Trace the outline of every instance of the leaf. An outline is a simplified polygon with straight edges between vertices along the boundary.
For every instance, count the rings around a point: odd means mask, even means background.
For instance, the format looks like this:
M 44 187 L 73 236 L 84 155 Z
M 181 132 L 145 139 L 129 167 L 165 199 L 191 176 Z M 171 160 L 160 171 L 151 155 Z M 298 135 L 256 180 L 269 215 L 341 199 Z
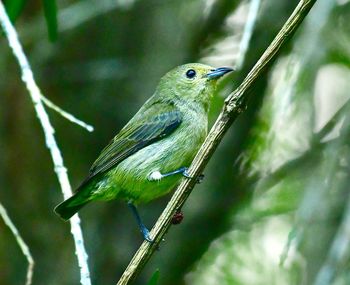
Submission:
M 57 8 L 55 0 L 43 0 L 43 5 L 46 22 L 47 23 L 48 33 L 50 41 L 55 41 L 57 38 L 57 32 L 58 28 L 57 21 Z
M 4 3 L 5 5 L 6 11 L 12 23 L 16 22 L 15 21 L 18 17 L 24 6 L 27 1 L 28 0 L 9 0 Z
M 160 273 L 159 269 L 156 269 L 156 270 L 151 277 L 148 282 L 147 285 L 157 285 L 159 278 Z

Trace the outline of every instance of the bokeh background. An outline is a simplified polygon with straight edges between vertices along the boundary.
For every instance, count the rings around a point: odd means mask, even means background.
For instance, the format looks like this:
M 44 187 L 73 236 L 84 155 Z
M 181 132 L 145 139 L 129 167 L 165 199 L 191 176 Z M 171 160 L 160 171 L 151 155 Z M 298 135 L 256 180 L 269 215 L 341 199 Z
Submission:
M 183 209 L 185 220 L 178 226 L 173 226 L 160 247 L 134 284 L 146 284 L 155 271 L 159 268 L 159 284 L 192 284 L 197 285 L 230 284 L 318 284 L 350 284 L 349 258 L 350 252 L 350 197 L 349 191 L 350 145 L 350 104 L 350 0 L 318 0 L 303 24 L 252 90 L 249 106 L 229 130 L 207 167 L 203 183 L 197 186 Z M 79 185 L 99 152 L 153 92 L 160 77 L 174 66 L 189 62 L 200 62 L 217 66 L 235 66 L 236 72 L 221 81 L 210 115 L 212 123 L 220 110 L 224 99 L 241 81 L 269 44 L 299 1 L 264 0 L 258 1 L 212 0 L 62 0 L 57 2 L 58 31 L 56 40 L 50 42 L 41 1 L 20 1 L 22 6 L 15 24 L 38 83 L 45 96 L 66 110 L 94 126 L 96 131 L 90 133 L 66 120 L 52 110 L 48 110 L 73 188 Z M 18 66 L 2 33 L 0 39 L 0 199 L 30 249 L 35 261 L 33 284 L 79 284 L 79 273 L 68 223 L 62 222 L 53 212 L 53 207 L 63 199 L 43 134 L 27 92 L 21 80 Z M 124 203 L 116 201 L 105 203 L 93 203 L 80 212 L 93 284 L 115 284 L 142 240 L 133 217 Z M 27 263 L 8 228 L 0 219 L 0 285 L 24 284 Z M 139 208 L 146 224 L 151 227 L 169 200 L 168 196 Z M 252 26 L 253 32 L 246 50 L 241 45 L 252 1 L 258 4 L 258 13 Z

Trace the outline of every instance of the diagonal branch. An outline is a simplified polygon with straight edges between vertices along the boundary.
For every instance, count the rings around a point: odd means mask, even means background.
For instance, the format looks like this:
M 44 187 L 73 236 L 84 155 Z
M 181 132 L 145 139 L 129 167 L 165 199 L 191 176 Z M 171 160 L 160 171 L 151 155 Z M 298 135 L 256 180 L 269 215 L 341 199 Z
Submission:
M 140 272 L 159 245 L 161 241 L 171 225 L 171 220 L 176 211 L 180 209 L 187 199 L 196 183 L 196 178 L 200 175 L 228 129 L 240 113 L 244 111 L 248 97 L 248 92 L 254 84 L 260 77 L 275 57 L 277 53 L 299 26 L 317 0 L 301 0 L 289 18 L 273 41 L 237 89 L 229 95 L 225 102 L 223 109 L 208 135 L 204 143 L 195 157 L 189 170 L 189 175 L 195 179 L 184 179 L 176 190 L 170 201 L 153 228 L 150 234 L 154 242 L 152 243 L 144 241 L 134 256 L 118 282 L 117 285 L 129 284 Z
M 32 284 L 32 280 L 34 267 L 34 260 L 27 245 L 24 241 L 13 222 L 11 220 L 7 213 L 7 212 L 3 205 L 0 202 L 0 215 L 4 221 L 6 225 L 7 225 L 14 236 L 22 252 L 26 258 L 28 263 L 27 273 L 26 277 L 26 281 L 25 285 L 30 285 Z
M 47 147 L 50 151 L 54 165 L 54 169 L 56 173 L 65 199 L 71 196 L 72 192 L 66 169 L 64 165 L 62 156 L 54 136 L 54 130 L 50 122 L 42 101 L 43 96 L 34 79 L 34 76 L 29 63 L 24 53 L 16 32 L 7 15 L 2 1 L 0 0 L 0 24 L 3 29 L 13 53 L 18 62 L 21 72 L 22 80 L 25 84 L 29 92 L 31 98 L 38 118 L 44 132 Z M 80 281 L 82 285 L 90 285 L 91 283 L 89 270 L 87 262 L 88 257 L 85 249 L 82 232 L 78 215 L 74 215 L 70 221 L 71 227 L 71 231 L 74 240 L 78 262 L 80 269 Z
M 94 127 L 78 119 L 71 114 L 65 111 L 41 94 L 40 95 L 41 99 L 44 104 L 48 107 L 52 109 L 58 113 L 63 117 L 71 122 L 76 124 L 80 126 L 90 132 L 94 131 Z

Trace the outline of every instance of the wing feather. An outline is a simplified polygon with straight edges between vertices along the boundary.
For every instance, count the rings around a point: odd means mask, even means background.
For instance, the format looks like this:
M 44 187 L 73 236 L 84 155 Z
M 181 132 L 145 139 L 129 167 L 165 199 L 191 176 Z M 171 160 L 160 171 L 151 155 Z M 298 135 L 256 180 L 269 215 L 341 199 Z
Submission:
M 79 188 L 86 184 L 93 178 L 100 174 L 104 173 L 119 164 L 119 163 L 139 150 L 171 134 L 182 122 L 182 117 L 180 112 L 173 107 L 171 108 L 166 108 L 164 112 L 160 113 L 159 110 L 162 110 L 161 106 L 155 106 L 158 108 L 150 108 L 147 113 L 148 117 L 146 121 L 142 120 L 142 116 L 136 116 L 121 130 L 103 150 L 100 155 L 94 163 L 91 168 L 88 176 Z

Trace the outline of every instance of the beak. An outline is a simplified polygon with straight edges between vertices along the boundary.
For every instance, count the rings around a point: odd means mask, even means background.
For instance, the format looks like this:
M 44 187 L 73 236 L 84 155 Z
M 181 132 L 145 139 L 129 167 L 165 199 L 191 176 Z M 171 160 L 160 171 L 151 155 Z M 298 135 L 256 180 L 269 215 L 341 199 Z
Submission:
M 221 77 L 227 73 L 234 71 L 232 68 L 226 67 L 221 67 L 212 70 L 208 73 L 206 74 L 206 78 L 207 76 L 209 80 L 216 79 L 220 78 Z

